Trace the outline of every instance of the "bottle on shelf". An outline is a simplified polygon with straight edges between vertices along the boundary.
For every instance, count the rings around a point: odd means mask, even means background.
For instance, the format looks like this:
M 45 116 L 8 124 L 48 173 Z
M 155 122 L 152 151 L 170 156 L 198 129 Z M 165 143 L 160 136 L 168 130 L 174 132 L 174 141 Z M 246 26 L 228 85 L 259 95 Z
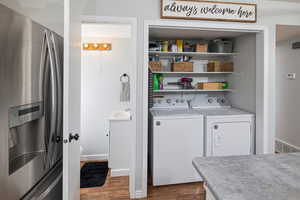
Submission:
M 159 74 L 153 74 L 153 89 L 155 90 L 159 90 Z

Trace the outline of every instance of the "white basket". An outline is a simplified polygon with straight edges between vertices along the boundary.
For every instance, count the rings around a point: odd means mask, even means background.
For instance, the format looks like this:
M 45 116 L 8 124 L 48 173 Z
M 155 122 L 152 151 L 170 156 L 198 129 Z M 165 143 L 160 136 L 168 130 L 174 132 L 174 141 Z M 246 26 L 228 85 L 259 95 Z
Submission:
M 207 70 L 207 66 L 209 61 L 207 60 L 191 60 L 192 63 L 193 61 L 194 71 L 195 72 L 206 72 Z

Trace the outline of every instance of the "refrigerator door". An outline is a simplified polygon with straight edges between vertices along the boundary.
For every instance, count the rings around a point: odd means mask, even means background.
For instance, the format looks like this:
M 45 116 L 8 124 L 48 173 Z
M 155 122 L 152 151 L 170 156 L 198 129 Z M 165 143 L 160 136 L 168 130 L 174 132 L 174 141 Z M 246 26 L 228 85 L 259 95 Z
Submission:
M 56 136 L 62 133 L 60 126 L 62 113 L 58 111 L 62 101 L 62 91 L 58 85 L 62 83 L 62 73 L 57 73 L 58 69 L 62 72 L 62 66 L 57 64 L 56 57 L 62 56 L 60 51 L 59 56 L 55 54 L 52 38 L 52 34 L 57 37 L 60 48 L 62 47 L 62 39 L 56 35 L 47 30 L 42 26 L 0 4 L 0 94 L 0 182 L 1 188 L 0 193 L 1 199 L 17 200 L 21 198 L 37 184 L 49 171 L 61 156 L 56 156 L 62 154 L 61 150 L 56 142 Z

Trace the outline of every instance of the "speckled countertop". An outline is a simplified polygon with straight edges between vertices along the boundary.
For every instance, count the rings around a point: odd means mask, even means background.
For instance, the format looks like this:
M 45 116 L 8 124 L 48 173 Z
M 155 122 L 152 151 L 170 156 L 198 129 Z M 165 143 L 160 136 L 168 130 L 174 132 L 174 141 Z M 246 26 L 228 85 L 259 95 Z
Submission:
M 290 154 L 270 155 L 241 156 L 223 157 L 203 157 L 194 159 L 193 164 L 204 180 L 206 182 L 207 186 L 214 195 L 217 200 L 300 200 L 300 153 L 294 153 Z

